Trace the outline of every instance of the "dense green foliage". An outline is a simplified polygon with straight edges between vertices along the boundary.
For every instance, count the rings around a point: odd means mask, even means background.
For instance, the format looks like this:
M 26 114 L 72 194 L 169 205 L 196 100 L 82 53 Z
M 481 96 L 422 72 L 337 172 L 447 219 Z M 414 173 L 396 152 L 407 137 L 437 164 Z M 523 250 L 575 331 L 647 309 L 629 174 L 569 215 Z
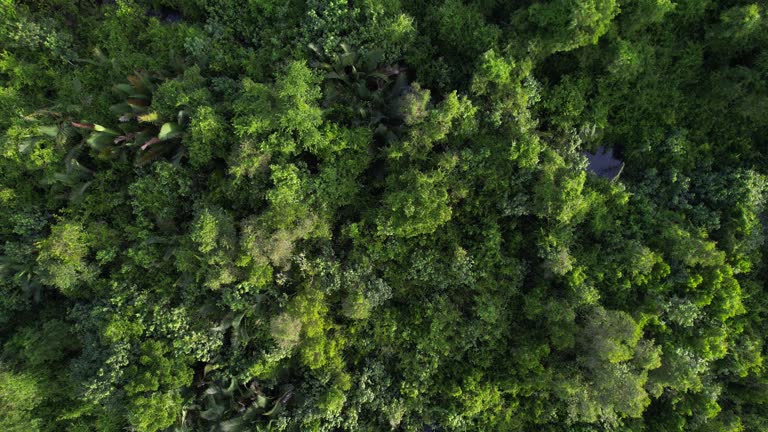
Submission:
M 154 431 L 749 431 L 768 430 L 768 314 L 766 236 L 768 184 L 768 18 L 765 3 L 754 0 L 116 0 L 0 0 L 0 430 L 25 432 Z M 584 152 L 613 147 L 626 165 L 617 180 L 590 173 Z

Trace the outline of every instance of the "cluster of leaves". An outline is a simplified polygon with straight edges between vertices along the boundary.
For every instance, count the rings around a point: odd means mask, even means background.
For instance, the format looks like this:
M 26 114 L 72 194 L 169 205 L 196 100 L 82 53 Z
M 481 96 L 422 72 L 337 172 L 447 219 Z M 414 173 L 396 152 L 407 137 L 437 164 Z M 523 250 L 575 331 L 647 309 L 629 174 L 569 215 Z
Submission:
M 171 143 L 180 137 L 188 122 L 188 114 L 182 110 L 178 112 L 176 122 L 162 122 L 159 113 L 151 110 L 152 98 L 155 85 L 152 79 L 144 75 L 132 75 L 128 77 L 129 83 L 118 84 L 114 86 L 116 91 L 126 97 L 126 101 L 112 106 L 110 110 L 119 115 L 119 132 L 97 124 L 72 122 L 74 127 L 93 131 L 86 141 L 89 146 L 94 149 L 99 157 L 107 159 L 116 157 L 120 150 L 132 147 L 136 147 L 145 152 L 137 160 L 143 164 L 155 158 L 160 154 L 168 152 L 175 147 Z M 177 151 L 176 160 L 180 156 Z
M 464 431 L 755 431 L 768 429 L 767 264 L 765 242 L 768 207 L 768 9 L 755 0 L 347 1 L 126 0 L 94 2 L 0 0 L 0 429 L 12 431 Z M 618 178 L 600 178 L 583 154 L 610 147 L 626 164 Z

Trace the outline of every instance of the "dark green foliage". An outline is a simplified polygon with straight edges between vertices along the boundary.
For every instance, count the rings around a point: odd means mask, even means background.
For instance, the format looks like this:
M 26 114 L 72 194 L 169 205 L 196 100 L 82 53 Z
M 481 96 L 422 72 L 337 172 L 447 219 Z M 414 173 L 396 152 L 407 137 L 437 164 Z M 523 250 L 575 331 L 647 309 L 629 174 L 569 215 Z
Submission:
M 82 432 L 387 431 L 759 431 L 768 429 L 766 242 L 768 183 L 768 10 L 763 2 L 744 0 L 385 0 L 236 1 L 232 0 L 0 1 L 0 429 L 4 431 Z M 583 155 L 610 147 L 625 165 L 617 179 L 600 178 Z

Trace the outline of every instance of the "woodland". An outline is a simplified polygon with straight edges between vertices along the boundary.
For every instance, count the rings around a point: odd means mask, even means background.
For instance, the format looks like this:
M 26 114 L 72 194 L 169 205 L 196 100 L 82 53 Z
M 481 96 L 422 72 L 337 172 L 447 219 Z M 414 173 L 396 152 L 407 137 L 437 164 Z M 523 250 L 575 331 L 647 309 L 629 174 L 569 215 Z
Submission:
M 768 263 L 766 243 L 768 183 L 768 12 L 765 1 L 747 0 L 0 0 L 0 432 L 263 432 L 268 431 L 755 432 L 768 430 Z M 600 155 L 613 157 L 613 171 L 597 167 Z

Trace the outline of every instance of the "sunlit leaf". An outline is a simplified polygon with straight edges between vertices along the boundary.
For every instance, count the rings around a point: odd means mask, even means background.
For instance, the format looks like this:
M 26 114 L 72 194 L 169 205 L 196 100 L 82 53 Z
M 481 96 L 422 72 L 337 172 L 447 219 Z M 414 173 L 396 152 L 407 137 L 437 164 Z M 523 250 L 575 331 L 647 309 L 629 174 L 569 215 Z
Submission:
M 182 128 L 179 124 L 175 123 L 164 123 L 161 128 L 158 137 L 161 140 L 167 140 L 175 138 L 181 135 Z

